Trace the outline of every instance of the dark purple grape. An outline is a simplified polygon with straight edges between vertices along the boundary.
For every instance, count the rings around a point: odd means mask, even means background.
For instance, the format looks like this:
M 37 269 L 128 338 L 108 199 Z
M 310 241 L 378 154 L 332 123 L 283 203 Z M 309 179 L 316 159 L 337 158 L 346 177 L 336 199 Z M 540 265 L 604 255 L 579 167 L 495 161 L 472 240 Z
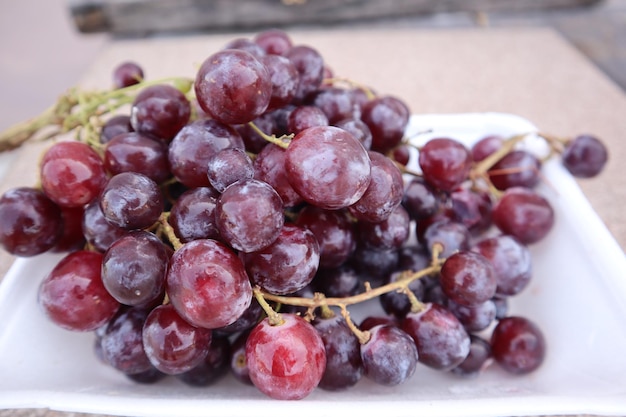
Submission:
M 256 299 L 253 297 L 249 306 L 236 321 L 226 326 L 218 328 L 212 330 L 215 337 L 228 337 L 236 333 L 244 332 L 251 329 L 255 325 L 263 318 L 264 312 L 262 308 Z
M 126 374 L 136 374 L 148 371 L 153 368 L 152 365 L 145 352 L 143 344 L 142 331 L 147 316 L 149 312 L 143 309 L 129 308 L 122 311 L 115 316 L 108 324 L 100 342 L 103 357 L 106 363 L 118 370 Z
M 342 316 L 336 315 L 329 318 L 316 317 L 312 324 L 320 335 L 324 344 L 326 352 L 326 365 L 324 373 L 320 382 L 319 387 L 325 390 L 334 391 L 343 390 L 354 386 L 360 379 L 363 373 L 360 351 L 360 344 L 358 339 L 348 326 Z
M 603 169 L 608 159 L 608 152 L 604 144 L 594 136 L 588 135 L 580 135 L 566 143 L 564 150 L 561 156 L 563 165 L 574 176 L 580 178 L 589 178 L 598 175 Z
M 109 293 L 122 304 L 133 306 L 147 305 L 161 297 L 165 288 L 165 276 L 169 259 L 169 254 L 161 240 L 151 233 L 142 230 L 130 232 L 113 243 L 105 253 L 102 265 L 102 280 Z
M 349 207 L 350 213 L 358 220 L 374 223 L 381 222 L 388 219 L 401 202 L 404 194 L 404 185 L 401 171 L 398 168 L 389 158 L 377 152 L 371 151 L 368 152 L 371 163 L 371 180 L 369 185 L 362 197 L 355 203 Z
M 337 267 L 346 261 L 354 251 L 356 246 L 355 236 L 352 224 L 346 212 L 339 210 L 326 210 L 313 206 L 307 206 L 299 212 L 296 224 L 302 227 L 309 229 L 315 236 L 319 244 L 320 250 L 320 266 L 326 268 Z
M 123 62 L 114 68 L 113 75 L 113 84 L 116 89 L 122 88 L 137 84 L 143 81 L 144 75 L 143 69 L 140 65 L 135 62 L 127 61 Z
M 135 98 L 131 108 L 131 125 L 135 131 L 169 141 L 188 123 L 191 113 L 191 105 L 189 101 L 181 91 L 169 85 L 152 85 L 154 86 L 145 87 Z
M 213 188 L 207 187 L 197 187 L 186 191 L 176 200 L 170 211 L 169 222 L 174 230 L 175 234 L 179 239 L 183 243 L 199 239 L 219 239 L 219 233 L 215 221 L 215 208 L 219 194 Z
M 164 208 L 164 202 L 162 194 L 157 184 L 150 178 L 142 174 L 131 172 L 124 172 L 111 177 L 100 195 L 100 206 L 106 220 L 116 226 L 129 230 L 146 228 L 153 225 L 159 218 Z
M 495 294 L 497 283 L 495 271 L 488 259 L 476 252 L 472 252 L 464 250 L 450 255 L 443 264 L 440 273 L 440 282 L 442 289 L 449 298 L 456 303 L 467 306 L 472 306 L 484 303 L 492 298 Z
M 471 236 L 467 228 L 463 224 L 444 219 L 435 222 L 428 226 L 424 233 L 423 238 L 425 248 L 430 252 L 435 244 L 442 244 L 442 251 L 438 256 L 445 258 L 460 250 L 468 250 Z
M 243 124 L 253 120 L 265 112 L 269 104 L 272 91 L 272 84 L 269 73 L 266 67 L 250 53 L 242 50 L 230 49 L 217 52 L 206 59 L 198 70 L 194 86 L 198 103 L 203 110 L 214 119 L 225 124 Z
M 286 55 L 293 45 L 290 37 L 285 31 L 278 29 L 267 29 L 256 34 L 253 40 L 259 45 L 260 45 L 267 54 L 278 55 Z
M 368 126 L 364 122 L 359 119 L 355 118 L 349 118 L 336 122 L 334 125 L 351 133 L 363 146 L 366 150 L 370 150 L 372 145 L 372 134 Z
M 250 158 L 243 149 L 235 148 L 228 148 L 220 151 L 209 159 L 207 173 L 209 181 L 215 190 L 222 192 L 230 185 L 238 181 L 254 178 L 254 171 L 253 164 Z
M 447 307 L 463 325 L 468 332 L 478 332 L 487 329 L 493 322 L 496 318 L 496 305 L 492 300 L 488 300 L 485 302 L 480 304 L 469 306 L 456 303 L 453 300 L 449 299 L 446 304 Z
M 164 373 L 153 367 L 152 367 L 146 371 L 134 374 L 125 374 L 127 378 L 136 383 L 143 384 L 153 384 L 158 382 L 165 378 L 168 375 Z
M 496 293 L 500 296 L 511 296 L 517 294 L 526 288 L 532 276 L 532 265 L 530 252 L 527 247 L 513 237 L 506 235 L 501 235 L 481 240 L 470 248 L 479 253 L 489 260 L 494 269 L 497 283 Z
M 377 248 L 361 244 L 356 247 L 349 260 L 349 263 L 359 275 L 361 281 L 368 281 L 374 286 L 381 284 L 387 277 L 391 273 L 396 269 L 399 257 L 397 248 Z
M 269 73 L 272 87 L 270 100 L 268 106 L 268 110 L 275 110 L 291 103 L 293 100 L 297 91 L 299 80 L 299 74 L 293 63 L 286 57 L 278 55 L 267 55 L 260 60 L 266 67 Z
M 482 138 L 473 145 L 471 149 L 471 154 L 473 162 L 479 162 L 483 160 L 493 153 L 501 148 L 504 143 L 504 139 L 500 136 L 496 135 L 490 135 Z
M 153 139 L 138 133 L 133 132 L 121 134 L 110 140 L 106 145 L 104 155 L 104 165 L 107 171 L 113 175 L 128 171 L 144 174 L 159 184 L 171 177 L 168 162 L 168 147 L 162 142 Z
M 455 316 L 443 306 L 433 303 L 427 303 L 423 310 L 417 313 L 408 313 L 401 325 L 402 329 L 410 335 L 416 343 L 420 362 L 435 369 L 442 370 L 449 370 L 459 365 L 467 357 L 470 347 L 470 338 L 463 326 Z
M 253 154 L 258 154 L 270 143 L 263 137 L 248 123 L 234 126 L 241 137 L 245 145 L 245 150 Z M 272 134 L 276 128 L 276 124 L 273 112 L 269 111 L 251 121 L 259 130 L 268 134 Z
M 84 207 L 67 207 L 61 208 L 62 226 L 62 233 L 58 241 L 50 251 L 56 253 L 73 252 L 71 251 L 79 250 L 85 247 L 86 240 L 83 233 L 82 222 L 84 214 Z
M 294 98 L 297 102 L 305 99 L 307 95 L 317 90 L 320 86 L 322 82 L 324 74 L 324 60 L 320 53 L 315 49 L 309 46 L 303 45 L 298 45 L 290 47 L 285 56 L 292 62 L 299 74 L 299 80 L 297 90 Z
M 517 186 L 522 187 L 533 188 L 539 183 L 540 179 L 541 161 L 535 156 L 529 152 L 522 150 L 513 150 L 507 154 L 489 169 L 487 173 L 491 182 L 497 189 L 502 190 Z
M 318 270 L 313 282 L 316 291 L 323 293 L 328 297 L 345 297 L 357 294 L 362 288 L 363 282 L 359 275 L 351 265 L 346 263 L 334 268 L 326 268 Z
M 186 384 L 195 387 L 205 387 L 213 384 L 218 380 L 225 375 L 229 368 L 230 356 L 230 341 L 226 338 L 218 338 L 212 337 L 206 357 L 201 363 L 192 369 L 181 374 L 178 374 L 177 377 Z
M 206 357 L 212 337 L 210 330 L 193 326 L 186 321 L 178 314 L 173 305 L 169 304 L 159 306 L 150 312 L 145 322 L 142 332 L 143 343 L 146 354 L 154 367 L 164 373 L 174 375 L 189 371 L 200 364 Z
M 546 353 L 546 343 L 543 334 L 537 325 L 528 319 L 517 316 L 512 316 L 500 320 L 493 331 L 491 338 L 491 346 L 493 357 L 500 366 L 507 371 L 516 374 L 524 374 L 529 373 L 535 370 L 543 363 Z
M 425 219 L 436 214 L 439 208 L 439 201 L 433 189 L 421 179 L 414 179 L 409 182 L 404 191 L 402 203 L 405 208 L 412 219 L 417 220 Z
M 280 196 L 285 207 L 292 207 L 296 206 L 304 201 L 300 195 L 294 190 L 289 181 L 285 169 L 285 158 L 286 154 L 285 150 L 273 144 L 267 144 L 256 157 L 254 162 L 255 178 L 270 184 Z
M 379 300 L 384 311 L 388 314 L 393 315 L 399 319 L 404 318 L 410 311 L 412 306 L 409 297 L 404 292 L 391 291 L 380 296 Z M 408 285 L 408 289 L 412 292 L 418 300 L 422 300 L 424 295 L 424 288 L 422 280 L 418 279 L 413 281 Z M 404 277 L 404 273 L 401 271 L 390 274 L 386 283 L 393 283 Z
M 237 148 L 244 149 L 245 145 L 241 137 L 234 128 L 211 119 L 200 119 L 183 127 L 170 144 L 168 157 L 171 171 L 176 178 L 187 187 L 205 187 L 210 185 L 207 175 L 207 167 L 209 159 L 221 150 L 229 148 Z
M 389 316 L 380 315 L 378 316 L 368 316 L 362 320 L 358 327 L 363 331 L 369 330 L 378 325 L 385 325 L 391 326 L 398 327 L 398 323 L 395 317 Z
M 233 49 L 245 51 L 251 54 L 259 60 L 266 56 L 265 50 L 259 45 L 250 39 L 246 38 L 235 38 L 227 43 L 222 49 Z
M 469 172 L 471 168 L 472 161 L 470 152 L 463 144 L 453 139 L 447 138 L 436 138 L 428 141 L 419 151 L 419 163 L 426 181 L 438 189 L 445 191 L 451 191 L 457 187 L 468 178 Z
M 450 195 L 450 206 L 448 215 L 454 221 L 465 225 L 469 231 L 478 234 L 487 230 L 492 224 L 492 213 L 493 205 L 491 198 L 487 192 L 478 191 L 462 188 L 453 191 Z
M 378 248 L 399 248 L 408 240 L 410 232 L 410 218 L 403 206 L 397 205 L 386 219 L 377 223 L 360 222 L 358 225 L 358 235 L 362 243 L 371 247 Z
M 492 300 L 496 308 L 496 314 L 495 319 L 500 320 L 508 316 L 509 308 L 508 303 L 508 299 L 506 296 L 496 295 Z
M 248 179 L 236 183 L 227 188 L 218 199 L 215 210 L 216 224 L 222 238 L 231 246 L 237 250 L 245 252 L 255 252 L 267 247 L 275 241 L 281 232 L 284 223 L 283 206 L 280 196 L 269 184 L 255 179 Z
M 407 333 L 395 326 L 379 325 L 369 329 L 370 338 L 366 343 L 361 345 L 361 356 L 365 376 L 380 385 L 393 386 L 400 384 L 408 380 L 416 371 L 418 360 L 418 352 L 416 345 Z
M 494 207 L 493 212 L 493 222 L 503 233 L 516 237 L 522 244 L 533 244 L 543 239 L 550 231 L 554 224 L 554 211 L 550 203 L 544 197 L 532 190 L 522 187 L 508 188 Z
M 99 197 L 85 206 L 82 222 L 82 227 L 83 233 L 88 244 L 92 246 L 96 250 L 100 252 L 104 252 L 109 248 L 112 243 L 128 232 L 125 229 L 115 226 L 106 219 L 101 209 Z
M 231 249 L 221 242 L 206 239 L 187 242 L 171 256 L 166 281 L 166 288 L 171 303 L 185 320 L 196 326 L 211 329 L 224 327 L 236 321 L 249 307 L 252 297 L 252 289 L 242 261 Z
M 384 154 L 398 145 L 401 141 L 409 121 L 410 112 L 406 104 L 401 100 L 395 97 L 389 96 L 384 96 L 375 98 L 367 102 L 362 109 L 361 119 L 369 128 L 372 134 L 372 150 L 380 152 Z
M 470 335 L 470 339 L 471 341 L 469 354 L 463 362 L 456 367 L 452 369 L 453 373 L 460 376 L 471 378 L 478 376 L 489 364 L 489 360 L 491 359 L 491 347 L 489 342 L 478 336 L 474 335 Z
M 327 209 L 334 210 L 350 206 L 361 198 L 369 185 L 371 178 L 371 164 L 367 152 L 359 142 L 348 132 L 332 126 L 319 126 L 307 129 L 301 132 L 294 137 L 286 151 L 285 168 L 288 180 L 294 189 L 309 203 Z
M 299 106 L 289 113 L 287 124 L 287 128 L 290 133 L 297 134 L 306 129 L 317 126 L 328 126 L 329 122 L 327 116 L 318 107 L 312 106 Z
M 390 158 L 397 163 L 403 166 L 407 166 L 411 158 L 411 154 L 409 145 L 401 144 L 393 148 L 390 152 Z
M 329 124 L 336 125 L 337 122 L 354 117 L 355 109 L 354 97 L 349 90 L 333 87 L 324 88 L 315 93 L 312 98 L 309 99 L 310 103 L 320 109 L 326 116 Z
M 248 275 L 251 281 L 270 293 L 283 295 L 299 291 L 308 285 L 313 279 L 319 266 L 320 254 L 319 245 L 313 233 L 309 230 L 299 226 L 289 224 L 285 224 L 274 242 L 262 250 L 244 254 L 243 258 Z
M 133 129 L 130 123 L 130 116 L 126 115 L 116 115 L 107 120 L 102 127 L 100 131 L 100 141 L 102 144 L 106 144 L 116 136 L 121 134 L 133 132 Z
M 6 191 L 0 198 L 0 246 L 7 252 L 13 255 L 24 257 L 34 256 L 50 250 L 58 243 L 62 236 L 63 226 L 62 210 L 42 192 L 36 189 L 28 187 L 18 187 Z

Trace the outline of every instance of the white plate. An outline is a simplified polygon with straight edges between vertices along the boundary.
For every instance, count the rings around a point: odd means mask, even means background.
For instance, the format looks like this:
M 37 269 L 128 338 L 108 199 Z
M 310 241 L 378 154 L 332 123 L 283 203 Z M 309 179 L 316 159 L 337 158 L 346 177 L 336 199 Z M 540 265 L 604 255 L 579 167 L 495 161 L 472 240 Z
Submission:
M 36 300 L 37 286 L 60 257 L 47 255 L 16 262 L 0 285 L 0 408 L 49 408 L 62 411 L 144 416 L 249 416 L 263 410 L 264 416 L 287 412 L 303 416 L 351 415 L 368 412 L 399 416 L 482 416 L 572 414 L 626 415 L 626 259 L 623 252 L 594 212 L 571 177 L 554 161 L 544 167 L 548 184 L 539 189 L 554 205 L 557 221 L 554 229 L 544 242 L 532 246 L 534 276 L 530 286 L 512 302 L 511 312 L 529 317 L 538 323 L 547 336 L 548 352 L 544 365 L 534 373 L 522 377 L 509 375 L 493 366 L 477 379 L 467 380 L 421 367 L 409 382 L 396 388 L 379 387 L 365 379 L 348 391 L 336 393 L 317 390 L 304 400 L 287 402 L 268 399 L 252 387 L 244 386 L 229 376 L 211 388 L 190 388 L 171 378 L 154 385 L 138 385 L 99 363 L 92 352 L 93 335 L 65 331 L 49 323 L 39 311 Z M 419 136 L 419 140 L 446 135 L 471 143 L 486 134 L 509 135 L 536 130 L 532 124 L 516 115 L 491 114 L 426 115 L 412 117 L 410 133 L 433 128 L 432 134 Z

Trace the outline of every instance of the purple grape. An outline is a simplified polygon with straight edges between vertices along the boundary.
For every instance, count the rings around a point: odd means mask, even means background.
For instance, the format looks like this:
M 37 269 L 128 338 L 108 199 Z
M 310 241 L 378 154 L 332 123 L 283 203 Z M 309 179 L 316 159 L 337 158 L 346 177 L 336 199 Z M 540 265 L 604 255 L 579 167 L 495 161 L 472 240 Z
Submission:
M 275 241 L 278 237 L 284 224 L 283 205 L 280 196 L 269 184 L 258 180 L 248 179 L 236 183 L 227 188 L 218 199 L 215 211 L 216 224 L 222 238 L 231 246 L 237 250 L 245 252 L 254 252 L 264 249 Z
M 361 345 L 361 357 L 365 376 L 378 384 L 388 386 L 394 386 L 402 383 L 409 379 L 416 371 L 418 360 L 418 351 L 415 344 L 409 335 L 402 330 L 394 326 L 384 325 L 379 325 L 369 329 L 370 337 L 369 341 Z
M 608 159 L 608 152 L 604 144 L 594 136 L 588 135 L 580 135 L 568 142 L 561 156 L 563 165 L 574 176 L 580 178 L 589 178 L 598 175 L 603 169 Z
M 528 319 L 516 316 L 501 319 L 493 331 L 491 338 L 491 346 L 493 357 L 500 366 L 507 371 L 516 374 L 524 374 L 529 373 L 537 369 L 544 362 L 546 351 L 546 343 L 543 334 L 536 324 Z
M 402 329 L 410 335 L 416 343 L 420 362 L 432 368 L 440 370 L 449 370 L 459 365 L 467 357 L 470 347 L 470 338 L 463 326 L 451 312 L 439 304 L 428 303 L 423 310 L 417 313 L 408 313 L 401 325 Z
M 169 85 L 154 85 L 143 88 L 135 98 L 131 108 L 131 125 L 136 132 L 153 136 L 169 141 L 188 123 L 191 113 L 191 106 L 184 94 L 177 89 Z
M 52 249 L 60 239 L 62 235 L 63 226 L 61 209 L 42 192 L 31 187 L 18 187 L 6 191 L 0 199 L 0 245 L 4 250 L 13 255 L 24 257 L 34 256 Z
M 235 148 L 228 148 L 220 151 L 209 159 L 207 173 L 209 181 L 215 190 L 222 192 L 230 185 L 238 181 L 254 178 L 254 171 L 253 164 L 250 158 L 243 149 Z
M 521 187 L 514 187 L 508 189 L 496 204 L 493 210 L 493 222 L 503 233 L 516 237 L 522 244 L 532 244 L 541 240 L 549 233 L 553 226 L 555 213 L 550 203 L 542 196 L 536 192 L 527 188 Z
M 267 68 L 249 52 L 242 50 L 228 49 L 217 52 L 206 59 L 198 70 L 194 86 L 198 103 L 203 110 L 215 120 L 225 124 L 240 124 L 250 122 L 265 112 L 269 104 L 272 91 L 272 83 Z

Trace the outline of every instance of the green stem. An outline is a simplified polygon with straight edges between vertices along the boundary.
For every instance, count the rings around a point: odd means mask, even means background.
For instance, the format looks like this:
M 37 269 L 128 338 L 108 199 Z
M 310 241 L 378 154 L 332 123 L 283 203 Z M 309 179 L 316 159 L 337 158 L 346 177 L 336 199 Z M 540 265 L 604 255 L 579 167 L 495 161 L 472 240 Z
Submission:
M 260 136 L 265 140 L 282 148 L 287 149 L 291 140 L 294 136 L 293 134 L 280 136 L 279 138 L 274 135 L 269 135 L 264 132 L 253 122 L 249 122 L 248 125 Z

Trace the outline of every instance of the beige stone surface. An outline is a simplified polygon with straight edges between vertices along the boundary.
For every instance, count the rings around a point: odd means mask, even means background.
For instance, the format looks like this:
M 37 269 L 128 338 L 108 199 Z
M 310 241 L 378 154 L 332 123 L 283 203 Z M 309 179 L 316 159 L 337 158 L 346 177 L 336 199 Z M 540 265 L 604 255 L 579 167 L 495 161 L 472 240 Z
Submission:
M 418 30 L 414 29 L 384 30 L 379 28 L 370 30 L 314 30 L 291 32 L 295 43 L 309 44 L 319 50 L 336 74 L 374 87 L 379 93 L 399 96 L 406 100 L 413 113 L 444 113 L 499 112 L 512 113 L 527 118 L 545 132 L 563 136 L 592 133 L 603 139 L 610 149 L 610 160 L 604 173 L 597 178 L 580 182 L 581 187 L 600 217 L 623 249 L 626 245 L 626 217 L 622 214 L 626 201 L 626 178 L 621 161 L 626 160 L 626 94 L 553 30 L 536 28 L 495 29 Z M 131 59 L 141 63 L 150 79 L 179 75 L 192 75 L 199 64 L 209 54 L 224 45 L 233 35 L 207 35 L 116 41 L 108 43 L 82 78 L 81 83 L 85 88 L 108 88 L 112 69 L 122 60 Z M 15 163 L 0 186 L 1 190 L 20 184 L 33 184 L 37 149 L 22 149 L 17 154 Z M 31 415 L 51 417 L 77 415 L 48 411 L 10 411 L 0 411 L 1 417 Z M 10 267 L 11 257 L 4 254 L 0 256 L 0 275 Z

